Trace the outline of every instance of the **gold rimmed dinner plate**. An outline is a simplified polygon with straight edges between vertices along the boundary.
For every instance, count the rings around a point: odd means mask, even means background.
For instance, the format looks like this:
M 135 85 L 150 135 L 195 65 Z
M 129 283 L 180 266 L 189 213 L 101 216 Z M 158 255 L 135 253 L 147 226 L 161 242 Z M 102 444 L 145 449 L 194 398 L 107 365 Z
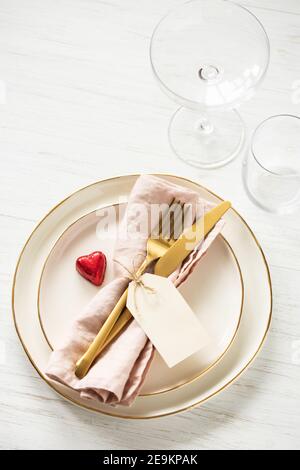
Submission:
M 223 356 L 230 346 L 237 332 L 242 313 L 244 290 L 242 275 L 237 259 L 229 243 L 221 236 L 216 239 L 187 282 L 179 289 L 189 303 L 210 337 L 210 342 L 197 353 L 171 369 L 167 367 L 157 352 L 140 395 L 146 396 L 166 392 L 187 384 L 198 378 L 216 364 Z M 75 261 L 80 255 L 100 250 L 106 254 L 108 262 L 104 286 L 113 279 L 113 249 L 119 223 L 122 219 L 126 205 L 122 204 L 103 208 L 92 212 L 77 220 L 66 229 L 52 248 L 43 268 L 38 288 L 38 313 L 43 333 L 51 349 L 58 347 L 66 336 L 74 319 L 97 292 L 97 288 L 81 278 L 75 270 Z M 112 217 L 108 229 L 101 223 L 113 209 L 119 217 Z
M 57 384 L 46 379 L 44 372 L 51 350 L 41 330 L 38 318 L 37 304 L 38 288 L 42 270 L 48 256 L 55 243 L 64 231 L 79 218 L 102 207 L 117 203 L 121 200 L 125 202 L 138 175 L 128 175 L 97 182 L 74 193 L 55 207 L 36 227 L 23 248 L 16 268 L 13 285 L 12 307 L 16 329 L 25 351 L 33 365 L 45 381 L 64 398 L 87 409 L 113 416 L 136 419 L 151 418 L 173 414 L 189 409 L 207 400 L 227 387 L 244 371 L 258 353 L 266 336 L 271 321 L 272 303 L 272 292 L 270 276 L 265 256 L 255 236 L 247 224 L 235 210 L 231 209 L 225 216 L 226 223 L 223 234 L 236 256 L 243 276 L 245 297 L 240 325 L 233 343 L 219 362 L 205 374 L 183 387 L 164 393 L 138 397 L 134 404 L 129 408 L 123 407 L 112 408 L 106 405 L 80 398 L 78 393 L 62 385 Z M 214 203 L 220 202 L 220 198 L 205 188 L 194 182 L 180 177 L 168 175 L 156 175 L 199 192 L 200 196 Z

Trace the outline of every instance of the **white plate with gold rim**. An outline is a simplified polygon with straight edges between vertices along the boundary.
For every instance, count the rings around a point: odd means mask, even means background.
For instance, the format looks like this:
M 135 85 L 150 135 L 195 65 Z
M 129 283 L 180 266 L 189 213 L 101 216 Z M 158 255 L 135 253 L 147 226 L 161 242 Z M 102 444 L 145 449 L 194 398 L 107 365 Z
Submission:
M 180 412 L 201 403 L 222 390 L 231 383 L 242 373 L 259 351 L 268 330 L 271 318 L 272 302 L 271 282 L 268 267 L 262 251 L 256 239 L 244 220 L 232 209 L 225 215 L 226 223 L 223 233 L 238 260 L 244 281 L 244 289 L 245 297 L 242 318 L 236 337 L 228 351 L 216 365 L 199 378 L 182 387 L 177 387 L 171 391 L 139 397 L 131 408 L 119 407 L 114 408 L 79 398 L 78 394 L 64 386 L 48 382 L 59 394 L 85 408 L 118 417 L 137 418 L 151 418 Z M 43 372 L 50 354 L 50 348 L 41 330 L 38 316 L 37 301 L 39 285 L 42 270 L 48 256 L 55 243 L 64 231 L 78 219 L 99 208 L 126 200 L 137 176 L 131 175 L 101 181 L 78 191 L 56 206 L 39 224 L 27 242 L 20 256 L 14 277 L 13 294 L 13 311 L 16 328 L 27 355 L 44 380 L 46 380 Z M 196 183 L 176 176 L 158 175 L 174 182 L 198 191 L 199 195 L 215 203 L 219 202 L 220 198 Z
M 172 390 L 191 382 L 210 369 L 225 353 L 235 337 L 242 314 L 244 285 L 238 262 L 234 253 L 228 242 L 221 235 L 215 241 L 187 281 L 179 289 L 209 335 L 210 341 L 195 354 L 171 369 L 163 361 L 157 352 L 140 395 L 149 395 Z M 97 288 L 81 278 L 75 270 L 75 261 L 79 256 L 98 250 L 103 251 L 107 257 L 107 270 L 102 288 L 113 279 L 113 249 L 119 223 L 123 217 L 126 204 L 106 207 L 90 213 L 76 221 L 62 234 L 51 251 L 42 271 L 38 295 L 38 312 L 43 333 L 51 349 L 58 347 L 66 336 L 74 319 L 97 292 Z M 99 222 L 106 219 L 113 208 L 119 216 L 112 218 L 108 228 Z

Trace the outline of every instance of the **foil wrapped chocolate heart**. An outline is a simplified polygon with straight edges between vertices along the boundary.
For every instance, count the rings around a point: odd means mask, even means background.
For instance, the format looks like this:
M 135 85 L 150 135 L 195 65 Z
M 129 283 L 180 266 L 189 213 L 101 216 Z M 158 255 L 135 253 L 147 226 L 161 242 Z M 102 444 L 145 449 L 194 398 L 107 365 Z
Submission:
M 96 251 L 92 253 L 84 256 L 79 257 L 76 261 L 76 268 L 80 275 L 95 285 L 100 286 L 103 282 L 105 276 L 106 266 L 106 256 L 101 251 Z

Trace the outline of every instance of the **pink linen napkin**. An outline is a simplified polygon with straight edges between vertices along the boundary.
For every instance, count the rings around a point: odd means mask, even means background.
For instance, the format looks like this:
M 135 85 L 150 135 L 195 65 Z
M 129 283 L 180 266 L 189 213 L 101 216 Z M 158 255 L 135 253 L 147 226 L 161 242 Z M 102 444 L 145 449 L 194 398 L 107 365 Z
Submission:
M 119 298 L 129 283 L 128 274 L 119 264 L 115 262 L 115 279 L 100 290 L 74 322 L 69 334 L 60 347 L 52 352 L 46 371 L 47 377 L 77 390 L 82 398 L 94 399 L 112 405 L 131 405 L 138 394 L 144 381 L 154 355 L 154 347 L 135 320 L 131 321 L 121 334 L 106 348 L 83 379 L 78 379 L 74 372 L 76 362 L 85 351 L 98 332 Z M 198 217 L 212 208 L 212 204 L 200 198 L 197 193 L 164 180 L 150 175 L 142 175 L 137 180 L 130 195 L 124 218 L 120 225 L 121 233 L 126 228 L 127 238 L 123 236 L 117 239 L 115 245 L 114 258 L 132 271 L 132 264 L 136 256 L 146 252 L 146 244 L 149 233 L 143 230 L 138 237 L 130 237 L 131 233 L 136 232 L 136 207 L 142 203 L 150 214 L 151 204 L 168 204 L 175 198 L 184 203 L 192 205 Z M 210 245 L 222 229 L 224 223 L 222 219 L 199 246 L 191 254 L 179 269 L 170 276 L 176 287 L 186 280 Z

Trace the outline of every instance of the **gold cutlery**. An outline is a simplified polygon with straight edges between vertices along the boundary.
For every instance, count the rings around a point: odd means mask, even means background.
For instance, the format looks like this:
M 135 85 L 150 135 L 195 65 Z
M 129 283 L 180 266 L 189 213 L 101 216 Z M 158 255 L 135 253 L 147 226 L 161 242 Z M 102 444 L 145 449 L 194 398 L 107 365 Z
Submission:
M 201 240 L 201 235 L 203 239 L 212 229 L 215 225 L 228 210 L 231 206 L 231 202 L 224 201 L 209 212 L 197 223 L 185 231 L 177 241 L 173 243 L 163 256 L 158 260 L 155 266 L 154 274 L 166 277 L 173 273 L 175 270 Z M 99 355 L 121 331 L 130 320 L 132 316 L 129 310 L 125 308 L 119 317 L 106 340 L 98 353 Z
M 192 226 L 184 231 L 182 235 L 175 241 L 173 240 L 175 224 L 174 223 L 174 205 L 179 206 L 174 199 L 171 203 L 167 212 L 163 217 L 160 213 L 158 228 L 158 232 L 161 238 L 150 237 L 147 242 L 147 255 L 143 263 L 136 274 L 137 277 L 142 274 L 152 261 L 158 260 L 155 267 L 154 273 L 166 277 L 171 274 L 197 245 L 209 232 L 231 206 L 230 202 L 225 201 L 214 208 Z M 83 378 L 96 358 L 100 353 L 120 332 L 132 317 L 131 313 L 127 308 L 124 310 L 127 298 L 127 288 L 86 352 L 79 360 L 76 364 L 75 373 L 78 378 Z M 171 230 L 167 239 L 166 232 L 169 228 L 170 218 L 171 220 Z M 166 217 L 172 213 L 172 218 Z M 180 212 L 182 216 L 182 205 Z
M 135 274 L 136 277 L 141 276 L 152 262 L 162 257 L 174 242 L 174 234 L 179 222 L 184 225 L 184 215 L 185 209 L 183 204 L 173 199 L 163 214 L 160 210 L 158 224 L 154 229 L 147 242 L 146 257 L 142 264 Z M 99 332 L 82 357 L 76 362 L 75 373 L 78 378 L 83 378 L 98 355 L 126 304 L 127 298 L 127 289 L 126 289 L 103 325 Z

